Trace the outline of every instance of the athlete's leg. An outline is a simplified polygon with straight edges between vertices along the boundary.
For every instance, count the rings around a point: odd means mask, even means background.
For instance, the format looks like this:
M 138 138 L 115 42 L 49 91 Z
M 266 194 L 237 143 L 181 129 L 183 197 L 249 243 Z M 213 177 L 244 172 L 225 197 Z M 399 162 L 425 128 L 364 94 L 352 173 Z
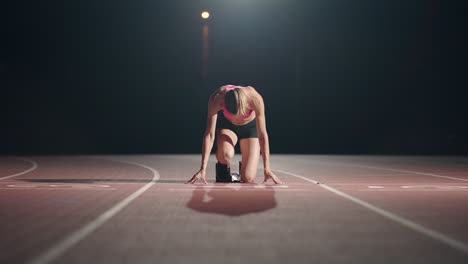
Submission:
M 241 175 L 244 182 L 250 183 L 254 182 L 257 173 L 260 154 L 260 147 L 258 138 L 244 138 L 240 140 L 240 148 L 242 155 L 242 162 Z
M 216 129 L 217 147 L 216 157 L 219 163 L 224 164 L 228 164 L 228 167 L 230 167 L 230 162 L 233 158 L 235 154 L 235 145 L 237 144 L 238 138 L 237 136 L 232 130 L 223 128 Z

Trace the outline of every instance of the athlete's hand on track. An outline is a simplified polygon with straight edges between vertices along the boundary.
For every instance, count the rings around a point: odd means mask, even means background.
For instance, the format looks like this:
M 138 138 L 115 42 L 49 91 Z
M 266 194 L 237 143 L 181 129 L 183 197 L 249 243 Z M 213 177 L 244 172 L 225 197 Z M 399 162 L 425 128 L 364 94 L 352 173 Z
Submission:
M 265 183 L 270 179 L 272 179 L 275 183 L 276 184 L 282 184 L 284 183 L 280 180 L 279 179 L 271 170 L 264 170 L 264 178 L 265 176 L 263 183 Z
M 197 182 L 200 178 L 206 185 L 207 183 L 207 182 L 205 178 L 206 174 L 206 170 L 200 169 L 190 180 L 185 183 L 192 183 L 192 184 Z

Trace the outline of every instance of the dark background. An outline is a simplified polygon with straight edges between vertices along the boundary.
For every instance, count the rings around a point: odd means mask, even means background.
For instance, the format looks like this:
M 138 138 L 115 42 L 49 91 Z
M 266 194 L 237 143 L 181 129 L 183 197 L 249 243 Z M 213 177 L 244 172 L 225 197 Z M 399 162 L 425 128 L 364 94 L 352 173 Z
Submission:
M 139 0 L 17 1 L 1 4 L 0 84 L 2 93 L 1 154 L 163 153 L 200 153 L 205 125 L 208 95 L 223 84 L 252 85 L 261 93 L 266 105 L 267 125 L 272 153 L 409 154 L 468 154 L 467 95 L 466 59 L 467 53 L 465 8 L 451 1 L 329 0 L 300 1 L 258 0 L 162 1 Z M 213 13 L 209 23 L 209 66 L 206 78 L 202 78 L 202 20 L 199 13 L 205 9 Z

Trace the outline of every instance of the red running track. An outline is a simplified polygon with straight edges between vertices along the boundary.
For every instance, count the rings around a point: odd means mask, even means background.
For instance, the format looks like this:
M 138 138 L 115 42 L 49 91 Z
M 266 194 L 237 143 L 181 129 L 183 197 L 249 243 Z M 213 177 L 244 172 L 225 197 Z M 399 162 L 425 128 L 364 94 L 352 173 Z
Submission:
M 468 158 L 462 157 L 321 156 L 307 155 L 271 155 L 271 165 L 277 175 L 286 183 L 282 185 L 262 184 L 263 176 L 260 167 L 255 184 L 213 184 L 215 156 L 210 157 L 209 184 L 183 185 L 195 172 L 200 164 L 200 155 L 136 155 L 131 156 L 86 156 L 4 157 L 0 158 L 0 263 L 274 263 L 292 262 L 301 263 L 465 263 L 468 259 Z

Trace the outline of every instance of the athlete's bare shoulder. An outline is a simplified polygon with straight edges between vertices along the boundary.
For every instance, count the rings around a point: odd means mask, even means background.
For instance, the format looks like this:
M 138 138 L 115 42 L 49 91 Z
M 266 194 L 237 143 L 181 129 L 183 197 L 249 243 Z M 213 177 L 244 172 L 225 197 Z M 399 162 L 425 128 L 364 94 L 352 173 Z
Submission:
M 250 98 L 251 97 L 253 100 L 257 100 L 261 98 L 261 96 L 255 88 L 251 86 L 248 86 L 246 87 Z

